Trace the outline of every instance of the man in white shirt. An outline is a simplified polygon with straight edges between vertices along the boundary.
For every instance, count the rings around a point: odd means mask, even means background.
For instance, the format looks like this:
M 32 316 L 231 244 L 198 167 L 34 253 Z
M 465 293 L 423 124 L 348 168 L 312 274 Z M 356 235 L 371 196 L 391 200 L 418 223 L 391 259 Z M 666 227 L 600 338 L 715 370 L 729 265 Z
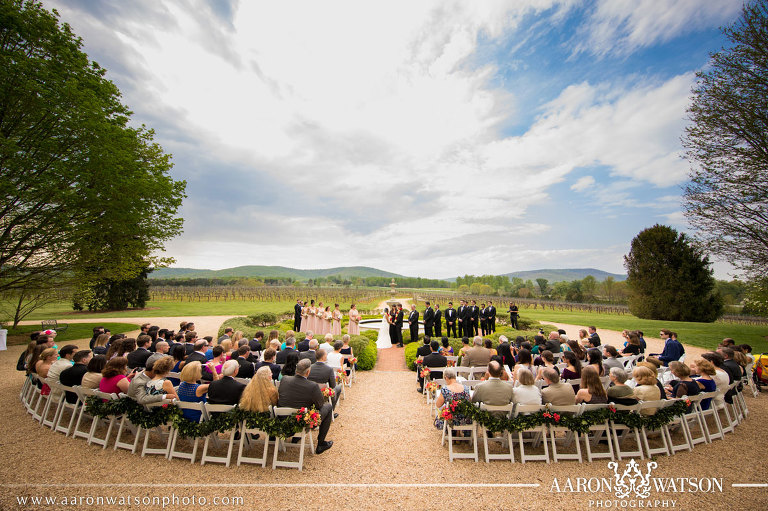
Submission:
M 72 367 L 73 364 L 72 357 L 79 349 L 77 345 L 66 345 L 59 350 L 59 359 L 53 363 L 48 372 L 48 375 L 45 381 L 50 385 L 52 383 L 60 383 L 59 377 L 61 372 L 66 369 Z
M 319 348 L 324 350 L 330 354 L 330 353 L 334 351 L 333 336 L 332 334 L 326 334 L 324 338 L 324 343 L 319 346 Z

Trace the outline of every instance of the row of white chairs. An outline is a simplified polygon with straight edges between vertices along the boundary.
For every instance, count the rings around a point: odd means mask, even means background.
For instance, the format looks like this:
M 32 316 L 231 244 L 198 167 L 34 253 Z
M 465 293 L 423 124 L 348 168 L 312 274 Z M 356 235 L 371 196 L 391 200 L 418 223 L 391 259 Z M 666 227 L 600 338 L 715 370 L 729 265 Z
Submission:
M 500 460 L 515 462 L 515 444 L 518 445 L 520 462 L 573 460 L 581 462 L 604 458 L 613 460 L 634 457 L 644 458 L 662 454 L 669 456 L 681 450 L 691 451 L 695 445 L 725 438 L 725 434 L 734 432 L 735 428 L 746 418 L 748 411 L 742 392 L 737 389 L 740 382 L 735 382 L 726 389 L 735 391 L 733 402 L 716 407 L 714 399 L 722 396 L 717 391 L 679 398 L 691 402 L 690 410 L 682 416 L 678 416 L 670 423 L 661 427 L 658 435 L 659 445 L 653 445 L 649 440 L 652 436 L 646 428 L 636 429 L 608 420 L 590 427 L 588 432 L 584 434 L 572 431 L 565 427 L 542 425 L 525 431 L 490 434 L 481 424 L 456 425 L 452 426 L 445 422 L 441 442 L 448 441 L 449 460 L 460 459 L 472 459 L 478 463 L 478 445 L 482 437 L 485 461 Z M 664 399 L 627 406 L 612 404 L 583 404 L 567 406 L 509 404 L 505 406 L 491 406 L 479 402 L 480 409 L 513 418 L 519 415 L 547 411 L 554 414 L 577 416 L 589 411 L 612 406 L 618 410 L 641 414 L 650 409 L 661 409 L 674 404 L 677 399 Z M 454 449 L 454 443 L 470 443 L 470 452 L 459 452 Z M 488 445 L 501 444 L 502 453 L 492 453 Z M 709 409 L 703 409 L 701 401 L 711 399 Z M 626 439 L 634 439 L 634 448 L 628 446 Z M 596 451 L 602 443 L 607 448 L 602 451 Z M 535 454 L 530 449 L 538 449 Z
M 141 456 L 160 455 L 169 459 L 180 458 L 195 463 L 200 438 L 183 439 L 174 424 L 167 424 L 148 430 L 131 423 L 126 415 L 102 418 L 94 417 L 86 411 L 85 401 L 92 396 L 106 401 L 119 399 L 125 395 L 110 394 L 78 386 L 70 387 L 50 382 L 50 393 L 46 395 L 41 392 L 40 380 L 32 373 L 25 381 L 20 394 L 20 398 L 28 413 L 43 426 L 72 437 L 85 439 L 88 445 L 95 444 L 105 449 L 112 442 L 114 451 L 121 447 L 134 453 L 140 452 Z M 218 432 L 205 436 L 200 463 L 222 463 L 229 467 L 235 442 L 239 431 L 239 443 L 236 461 L 238 466 L 244 463 L 254 463 L 266 468 L 270 445 L 273 449 L 272 468 L 284 467 L 302 470 L 305 447 L 309 447 L 310 453 L 314 453 L 314 443 L 311 431 L 305 428 L 289 438 L 270 438 L 268 434 L 248 427 L 244 420 L 238 427 L 228 433 L 226 456 L 213 455 L 209 451 L 222 445 Z M 209 420 L 212 414 L 226 412 L 232 409 L 234 405 L 218 405 L 166 400 L 148 405 L 147 409 L 169 404 L 200 413 L 200 422 Z M 270 407 L 271 417 L 285 417 L 294 414 L 298 409 L 285 407 Z M 299 449 L 298 461 L 291 461 L 279 458 L 279 452 L 285 452 L 287 448 Z M 247 451 L 258 443 L 263 444 L 260 457 L 249 456 Z M 75 395 L 75 403 L 70 403 L 66 398 L 67 392 Z M 256 441 L 252 439 L 258 434 L 264 437 Z M 187 450 L 183 448 L 182 443 L 188 443 Z M 112 440 L 112 433 L 116 428 L 116 433 Z M 64 417 L 68 411 L 69 419 Z M 329 396 L 328 401 L 334 402 Z

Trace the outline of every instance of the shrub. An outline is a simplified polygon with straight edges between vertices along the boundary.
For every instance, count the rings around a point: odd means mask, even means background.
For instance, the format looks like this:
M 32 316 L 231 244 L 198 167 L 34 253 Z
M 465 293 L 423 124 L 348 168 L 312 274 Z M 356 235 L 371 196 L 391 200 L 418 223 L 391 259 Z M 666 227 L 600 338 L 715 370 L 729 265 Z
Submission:
M 373 369 L 377 361 L 377 348 L 375 342 L 361 335 L 359 336 L 351 336 L 350 343 L 354 355 L 357 359 L 357 369 L 366 371 Z
M 261 312 L 248 316 L 247 319 L 252 327 L 265 327 L 277 323 L 278 318 L 277 314 L 269 312 Z

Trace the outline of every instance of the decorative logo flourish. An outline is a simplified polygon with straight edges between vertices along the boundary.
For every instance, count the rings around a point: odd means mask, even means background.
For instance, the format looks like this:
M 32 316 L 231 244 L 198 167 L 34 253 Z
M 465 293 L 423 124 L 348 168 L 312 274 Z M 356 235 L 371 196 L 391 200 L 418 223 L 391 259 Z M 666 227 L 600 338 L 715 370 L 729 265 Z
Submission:
M 658 464 L 652 461 L 647 463 L 647 471 L 645 475 L 642 474 L 639 464 L 633 459 L 628 463 L 623 473 L 619 474 L 618 463 L 613 461 L 608 464 L 608 468 L 613 469 L 615 482 L 614 488 L 614 492 L 617 498 L 625 499 L 629 497 L 633 494 L 637 498 L 643 499 L 648 498 L 651 488 L 650 479 L 653 469 L 657 468 Z

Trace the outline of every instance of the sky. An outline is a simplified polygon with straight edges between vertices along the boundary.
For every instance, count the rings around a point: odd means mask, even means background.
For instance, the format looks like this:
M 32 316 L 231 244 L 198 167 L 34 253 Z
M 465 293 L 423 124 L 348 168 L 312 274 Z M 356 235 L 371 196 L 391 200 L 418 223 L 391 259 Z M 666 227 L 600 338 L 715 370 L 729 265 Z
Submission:
M 620 274 L 633 236 L 658 222 L 689 233 L 679 200 L 690 169 L 681 144 L 695 72 L 706 68 L 710 54 L 728 43 L 719 29 L 739 18 L 740 0 L 630 0 L 386 1 L 281 2 L 222 0 L 44 0 L 83 40 L 85 52 L 105 69 L 134 113 L 132 122 L 154 128 L 156 141 L 174 158 L 173 178 L 187 180 L 187 197 L 179 212 L 184 219 L 184 233 L 166 244 L 166 255 L 177 259 L 173 266 L 215 269 L 251 264 L 311 268 L 363 265 L 407 275 L 431 278 L 503 273 L 544 268 L 595 268 Z M 725 262 L 715 262 L 715 276 L 726 279 L 734 272 Z

